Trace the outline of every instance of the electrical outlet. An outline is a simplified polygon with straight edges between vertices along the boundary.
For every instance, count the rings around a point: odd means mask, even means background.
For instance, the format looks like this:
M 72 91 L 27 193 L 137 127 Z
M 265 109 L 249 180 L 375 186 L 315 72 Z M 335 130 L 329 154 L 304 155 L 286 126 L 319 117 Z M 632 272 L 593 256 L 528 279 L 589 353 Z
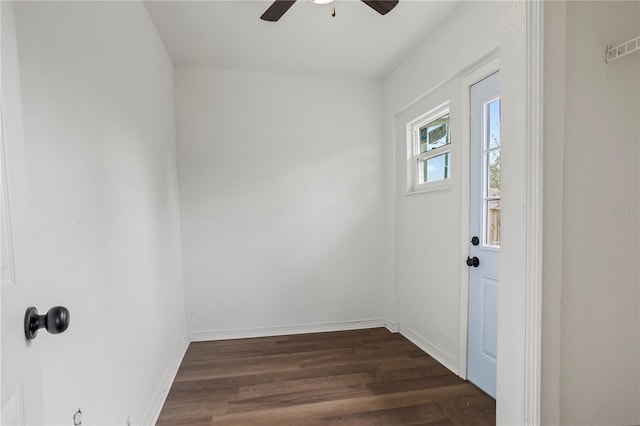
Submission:
M 74 413 L 73 418 L 73 424 L 74 426 L 78 426 L 82 425 L 82 412 L 80 408 Z

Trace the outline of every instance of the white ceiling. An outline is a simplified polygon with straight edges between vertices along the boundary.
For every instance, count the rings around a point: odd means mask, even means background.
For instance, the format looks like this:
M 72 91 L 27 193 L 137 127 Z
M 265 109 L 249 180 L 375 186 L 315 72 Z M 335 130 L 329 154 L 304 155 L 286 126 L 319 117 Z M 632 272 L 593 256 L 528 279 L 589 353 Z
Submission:
M 458 4 L 460 0 L 438 1 L 419 1 L 401 0 L 395 8 L 383 17 L 360 1 L 343 0 L 327 5 L 314 4 L 309 0 L 298 0 L 278 22 L 266 22 L 258 19 L 272 2 L 231 0 L 227 1 L 146 1 L 146 6 L 174 63 L 189 66 L 211 66 L 225 68 L 280 72 L 376 77 L 386 76 L 423 40 L 442 23 Z M 331 7 L 336 8 L 336 17 L 331 16 Z

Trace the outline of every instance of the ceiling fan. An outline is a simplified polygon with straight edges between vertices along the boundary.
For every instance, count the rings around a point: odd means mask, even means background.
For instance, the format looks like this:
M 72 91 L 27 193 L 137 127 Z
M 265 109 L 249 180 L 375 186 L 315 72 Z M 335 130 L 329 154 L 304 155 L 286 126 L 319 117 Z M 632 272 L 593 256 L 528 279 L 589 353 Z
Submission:
M 297 0 L 275 0 L 273 4 L 267 9 L 261 17 L 262 20 L 273 22 L 278 21 Z M 398 4 L 399 0 L 363 0 L 361 1 L 383 16 L 390 11 Z M 311 0 L 317 3 L 328 3 L 334 0 Z

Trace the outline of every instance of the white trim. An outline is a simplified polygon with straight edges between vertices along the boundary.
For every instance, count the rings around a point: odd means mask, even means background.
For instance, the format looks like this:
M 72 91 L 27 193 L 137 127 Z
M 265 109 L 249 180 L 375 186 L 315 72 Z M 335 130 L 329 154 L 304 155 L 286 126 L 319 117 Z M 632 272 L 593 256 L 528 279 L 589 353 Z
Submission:
M 461 179 L 460 185 L 461 193 L 461 224 L 460 259 L 464 259 L 469 253 L 469 235 L 470 206 L 469 195 L 470 187 L 469 183 L 470 175 L 470 156 L 469 152 L 470 146 L 470 89 L 472 85 L 499 71 L 500 65 L 499 57 L 493 59 L 471 71 L 462 78 L 461 87 L 461 114 L 460 157 Z M 462 379 L 467 379 L 467 349 L 468 327 L 468 301 L 469 269 L 464 262 L 460 262 L 460 330 L 458 374 Z
M 541 336 L 541 316 L 543 200 L 543 78 L 544 16 L 543 1 L 527 2 L 526 15 L 526 73 L 526 133 L 525 148 L 526 180 L 526 201 L 525 218 L 526 224 L 525 285 L 525 318 L 524 403 L 525 425 L 536 425 L 540 423 Z
M 187 339 L 184 343 L 184 348 L 177 353 L 176 357 L 170 365 L 160 383 L 150 403 L 143 421 L 139 424 L 148 425 L 155 425 L 160 415 L 170 390 L 178 372 L 190 343 Z
M 299 325 L 238 329 L 193 331 L 188 333 L 190 342 L 249 338 L 299 334 L 322 332 L 342 331 L 382 327 L 386 327 L 388 322 L 384 319 L 373 319 L 369 320 L 362 320 Z
M 542 268 L 541 250 L 542 246 L 542 209 L 543 89 L 544 5 L 542 0 L 500 3 L 501 15 L 506 18 L 501 20 L 501 45 L 502 67 L 501 84 L 503 100 L 503 117 L 510 116 L 503 126 L 503 150 L 505 158 L 510 157 L 510 161 L 505 163 L 503 189 L 503 248 L 501 252 L 499 269 L 502 285 L 498 293 L 498 361 L 496 422 L 504 424 L 535 425 L 540 423 L 541 308 L 540 303 Z
M 411 133 L 415 132 L 415 128 L 419 128 L 436 120 L 443 117 L 448 114 L 450 114 L 450 99 L 436 106 L 407 123 L 407 128 Z M 412 143 L 412 156 L 417 156 L 416 152 L 419 152 L 420 144 L 416 144 L 415 137 Z
M 456 365 L 457 363 L 452 359 L 440 348 L 435 344 L 402 324 L 399 324 L 399 333 L 417 346 L 423 351 L 454 373 L 454 374 L 459 375 L 459 371 Z
M 0 95 L 0 163 L 1 195 L 1 203 L 0 207 L 1 211 L 2 229 L 6 235 L 3 235 L 2 241 L 4 258 L 2 261 L 2 267 L 0 283 L 4 286 L 10 286 L 15 285 L 15 273 L 14 250 L 12 232 L 11 207 L 9 191 L 6 153 L 5 144 L 6 136 L 5 132 L 3 100 Z
M 449 182 L 449 178 L 443 179 L 439 181 L 435 181 L 430 183 L 424 184 L 425 186 L 420 189 L 408 191 L 404 193 L 405 196 L 409 196 L 419 194 L 448 190 L 452 189 L 453 185 Z
M 401 324 L 399 323 L 398 323 L 387 321 L 385 325 L 385 326 L 390 332 L 395 333 L 399 333 Z

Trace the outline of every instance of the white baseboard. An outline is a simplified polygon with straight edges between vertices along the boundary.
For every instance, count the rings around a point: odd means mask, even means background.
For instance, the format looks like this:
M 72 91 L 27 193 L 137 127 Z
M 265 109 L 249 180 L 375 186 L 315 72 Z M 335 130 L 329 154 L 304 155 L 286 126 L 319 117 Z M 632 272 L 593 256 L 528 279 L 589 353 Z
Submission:
M 385 327 L 388 322 L 384 319 L 372 319 L 370 320 L 362 320 L 324 323 L 286 326 L 224 330 L 215 330 L 193 331 L 188 333 L 189 340 L 193 342 L 219 340 L 262 337 L 321 332 L 327 332 L 352 330 L 381 327 Z
M 390 332 L 394 333 L 398 333 L 400 330 L 401 323 L 389 322 L 388 320 L 385 324 L 385 326 Z
M 447 355 L 437 346 L 412 330 L 401 324 L 399 324 L 399 333 L 405 337 L 421 349 L 455 374 L 459 375 L 458 364 Z
M 143 422 L 140 423 L 143 425 L 155 425 L 159 417 L 165 402 L 187 350 L 190 342 L 187 339 L 184 343 L 184 348 L 177 353 L 175 358 L 165 373 L 155 393 L 149 408 Z

